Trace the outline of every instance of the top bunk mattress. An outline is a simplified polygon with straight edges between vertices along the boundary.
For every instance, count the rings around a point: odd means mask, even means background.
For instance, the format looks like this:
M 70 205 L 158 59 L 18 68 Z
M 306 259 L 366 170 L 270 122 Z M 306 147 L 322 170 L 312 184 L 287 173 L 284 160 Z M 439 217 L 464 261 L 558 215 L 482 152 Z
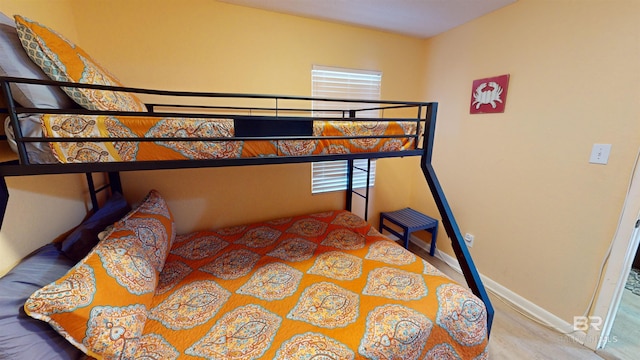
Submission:
M 417 121 L 397 121 L 329 119 L 255 117 L 213 118 L 85 115 L 42 114 L 23 117 L 20 121 L 21 132 L 24 137 L 41 139 L 25 143 L 29 163 L 76 163 L 229 159 L 260 157 L 324 155 L 402 151 L 415 149 L 418 127 Z M 16 137 L 12 128 L 8 128 L 9 139 Z

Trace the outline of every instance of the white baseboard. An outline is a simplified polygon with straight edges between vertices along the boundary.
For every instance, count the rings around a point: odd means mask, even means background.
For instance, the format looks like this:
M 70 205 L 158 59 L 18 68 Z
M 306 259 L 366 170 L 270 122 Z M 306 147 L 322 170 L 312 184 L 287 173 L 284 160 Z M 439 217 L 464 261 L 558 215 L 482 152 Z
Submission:
M 481 274 L 480 275 L 481 279 L 487 291 L 502 299 L 518 311 L 540 323 L 547 327 L 567 336 L 577 343 L 584 345 L 586 338 L 586 332 L 582 331 L 575 331 L 573 325 L 528 300 L 493 280 Z M 436 249 L 435 256 L 444 262 L 458 273 L 462 274 L 462 271 L 456 258 L 449 255 Z M 431 244 L 411 235 L 410 240 L 412 243 L 428 252 Z

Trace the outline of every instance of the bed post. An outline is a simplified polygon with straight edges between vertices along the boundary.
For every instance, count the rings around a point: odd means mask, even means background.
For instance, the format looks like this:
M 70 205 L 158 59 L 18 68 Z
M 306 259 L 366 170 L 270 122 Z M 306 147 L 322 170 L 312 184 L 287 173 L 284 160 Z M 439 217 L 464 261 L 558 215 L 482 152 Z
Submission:
M 353 203 L 353 166 L 354 160 L 352 159 L 348 159 L 347 162 L 347 174 L 346 197 L 346 203 L 345 208 L 346 210 L 351 212 L 352 211 Z
M 1 228 L 4 218 L 5 213 L 8 205 L 9 194 L 8 189 L 5 178 L 6 177 L 2 176 L 0 178 L 0 228 Z
M 119 172 L 108 172 L 108 174 L 109 184 L 112 192 L 118 192 L 123 195 L 122 185 L 121 181 L 120 174 Z
M 95 188 L 95 184 L 93 180 L 93 173 L 85 173 L 86 178 L 89 192 L 90 199 L 92 204 L 92 211 L 95 212 L 99 209 L 99 204 L 97 198 L 97 192 L 100 191 Z
M 446 231 L 451 240 L 453 249 L 466 281 L 468 285 L 475 295 L 479 297 L 484 303 L 487 311 L 487 326 L 489 334 L 493 323 L 494 310 L 475 265 L 465 243 L 453 214 L 431 163 L 434 137 L 435 133 L 435 122 L 437 110 L 437 103 L 434 103 L 427 108 L 424 138 L 424 150 L 421 160 L 421 167 L 440 213 Z

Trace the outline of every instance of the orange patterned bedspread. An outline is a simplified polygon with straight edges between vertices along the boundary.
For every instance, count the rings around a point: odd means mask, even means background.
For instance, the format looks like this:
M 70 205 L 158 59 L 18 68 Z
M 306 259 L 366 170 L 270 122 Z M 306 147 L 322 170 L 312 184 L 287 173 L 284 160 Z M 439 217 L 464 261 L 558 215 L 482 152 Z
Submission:
M 301 156 L 308 155 L 398 151 L 412 149 L 416 140 L 411 136 L 417 134 L 416 122 L 396 121 L 342 122 L 326 120 L 313 121 L 313 135 L 320 138 L 311 140 L 288 140 L 268 141 L 264 140 L 228 141 L 177 141 L 173 140 L 92 142 L 79 140 L 78 142 L 55 142 L 54 138 L 66 137 L 89 138 L 93 137 L 114 138 L 138 137 L 145 138 L 234 138 L 234 120 L 227 119 L 177 118 L 128 117 L 47 114 L 41 116 L 44 136 L 52 139 L 50 145 L 54 155 L 59 162 L 66 163 L 147 161 L 164 160 L 211 159 L 275 156 Z M 388 135 L 408 135 L 404 137 L 386 138 L 333 139 L 322 139 L 329 136 L 386 136 Z
M 424 260 L 382 235 L 360 218 L 346 211 L 336 211 L 281 219 L 262 223 L 178 236 L 164 266 L 144 331 L 145 335 L 156 334 L 165 339 L 163 353 L 188 358 L 233 359 L 458 359 L 487 359 L 486 307 L 469 290 L 455 283 Z

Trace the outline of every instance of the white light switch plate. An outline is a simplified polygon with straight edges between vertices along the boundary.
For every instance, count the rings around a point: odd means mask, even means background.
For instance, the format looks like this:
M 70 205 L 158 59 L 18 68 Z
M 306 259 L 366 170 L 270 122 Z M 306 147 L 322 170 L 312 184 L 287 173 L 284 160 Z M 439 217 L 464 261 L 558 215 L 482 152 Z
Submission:
M 589 162 L 595 164 L 607 164 L 612 144 L 594 144 L 592 150 Z

